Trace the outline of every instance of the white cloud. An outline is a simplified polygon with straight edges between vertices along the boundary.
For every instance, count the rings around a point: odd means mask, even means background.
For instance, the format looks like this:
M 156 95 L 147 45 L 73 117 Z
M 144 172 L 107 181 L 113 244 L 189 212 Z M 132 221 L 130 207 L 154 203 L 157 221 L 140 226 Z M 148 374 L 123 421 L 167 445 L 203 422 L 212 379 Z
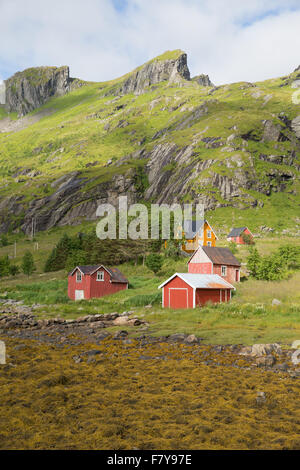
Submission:
M 287 74 L 299 64 L 300 36 L 298 32 L 300 21 L 299 0 L 253 0 L 247 3 L 236 0 L 134 0 L 128 0 L 127 7 L 120 12 L 115 9 L 111 0 L 52 0 L 51 4 L 37 0 L 12 0 L 8 2 L 0 0 L 0 76 L 8 76 L 27 67 L 42 65 L 69 65 L 73 76 L 95 81 L 108 80 L 124 74 L 153 57 L 167 50 L 182 48 L 187 52 L 191 74 L 208 73 L 215 84 L 243 80 L 253 81 Z

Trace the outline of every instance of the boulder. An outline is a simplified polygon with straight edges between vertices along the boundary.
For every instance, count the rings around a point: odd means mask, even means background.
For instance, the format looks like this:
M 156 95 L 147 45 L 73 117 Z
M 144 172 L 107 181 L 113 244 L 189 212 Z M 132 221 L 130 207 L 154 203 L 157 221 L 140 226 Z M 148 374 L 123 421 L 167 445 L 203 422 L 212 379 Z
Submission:
M 300 348 L 300 340 L 296 340 L 292 343 L 291 347 L 292 349 L 296 349 Z
M 274 356 L 272 355 L 267 355 L 265 356 L 261 356 L 256 358 L 256 361 L 255 361 L 258 367 L 271 367 L 275 364 L 276 360 Z
M 279 354 L 283 351 L 281 350 L 280 346 L 276 343 L 272 343 L 274 344 L 254 344 L 251 349 L 251 355 L 254 356 L 260 356 L 269 355 L 273 352 Z
M 280 304 L 283 303 L 279 300 L 275 298 L 272 300 L 272 306 L 282 305 Z

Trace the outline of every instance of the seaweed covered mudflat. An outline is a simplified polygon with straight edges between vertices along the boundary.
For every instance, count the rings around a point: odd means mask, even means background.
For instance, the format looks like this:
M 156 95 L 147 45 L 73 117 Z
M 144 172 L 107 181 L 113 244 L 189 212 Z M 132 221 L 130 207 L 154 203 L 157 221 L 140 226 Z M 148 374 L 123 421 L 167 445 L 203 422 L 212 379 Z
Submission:
M 67 341 L 58 336 L 55 342 L 0 335 L 7 345 L 7 364 L 0 366 L 0 448 L 5 449 L 251 449 L 300 449 L 300 402 L 298 368 L 288 374 L 286 365 L 289 358 L 275 350 L 264 358 L 274 358 L 278 368 L 268 366 L 268 360 L 261 364 L 244 349 L 204 345 L 196 341 L 162 341 L 158 338 L 130 339 L 127 335 L 108 336 L 97 342 L 83 341 L 70 334 Z

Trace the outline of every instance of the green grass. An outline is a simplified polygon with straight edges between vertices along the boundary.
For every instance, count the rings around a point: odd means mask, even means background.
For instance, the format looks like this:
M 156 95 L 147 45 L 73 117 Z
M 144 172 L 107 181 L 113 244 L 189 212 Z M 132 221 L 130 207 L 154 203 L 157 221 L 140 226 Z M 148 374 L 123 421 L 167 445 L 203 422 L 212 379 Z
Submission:
M 208 305 L 200 309 L 172 310 L 161 308 L 161 292 L 157 288 L 160 283 L 174 273 L 187 271 L 187 259 L 174 260 L 166 259 L 161 270 L 156 276 L 145 266 L 126 263 L 118 267 L 130 281 L 130 289 L 103 298 L 74 302 L 67 298 L 67 287 L 66 272 L 44 273 L 36 272 L 30 277 L 20 274 L 13 278 L 2 278 L 0 296 L 20 300 L 29 305 L 37 303 L 44 305 L 35 311 L 40 317 L 52 317 L 75 318 L 84 314 L 119 312 L 134 310 L 135 314 L 149 323 L 148 334 L 158 335 L 171 334 L 176 332 L 193 333 L 203 338 L 205 342 L 220 344 L 267 342 L 277 341 L 287 343 L 300 338 L 300 272 L 295 272 L 288 280 L 272 282 L 249 279 L 239 284 L 230 304 Z M 272 238 L 257 239 L 258 250 L 265 255 L 270 254 L 281 245 L 287 243 L 290 239 Z M 248 253 L 247 247 L 240 246 L 236 255 L 244 264 Z M 283 303 L 279 306 L 271 306 L 274 297 Z M 224 240 L 219 242 L 219 246 L 229 246 Z M 133 334 L 140 335 L 139 331 L 131 328 Z M 24 251 L 28 242 L 24 241 Z M 295 243 L 299 243 L 299 239 L 295 239 Z M 150 304 L 152 308 L 144 308 Z
M 124 77 L 105 83 L 88 83 L 65 96 L 54 98 L 31 115 L 50 108 L 54 112 L 24 130 L 9 134 L 0 134 L 0 177 L 2 181 L 0 197 L 14 195 L 23 196 L 22 205 L 25 213 L 31 200 L 45 196 L 45 185 L 49 196 L 55 189 L 49 184 L 62 175 L 72 171 L 82 171 L 82 176 L 95 180 L 90 184 L 95 186 L 131 169 L 135 170 L 137 164 L 129 155 L 141 148 L 140 141 L 144 139 L 143 147 L 149 152 L 158 143 L 176 143 L 180 148 L 194 142 L 194 161 L 215 160 L 211 167 L 192 178 L 191 188 L 187 188 L 187 198 L 191 190 L 204 195 L 210 195 L 223 205 L 227 202 L 208 180 L 213 173 L 234 178 L 237 167 L 229 168 L 226 164 L 231 157 L 238 154 L 243 161 L 243 172 L 248 171 L 253 179 L 267 185 L 269 168 L 290 172 L 294 174 L 295 180 L 288 184 L 286 192 L 278 192 L 274 182 L 271 196 L 249 189 L 236 202 L 235 207 L 224 207 L 208 214 L 218 223 L 229 224 L 234 218 L 256 230 L 267 221 L 279 232 L 284 228 L 294 228 L 297 224 L 299 201 L 299 172 L 296 166 L 271 165 L 258 159 L 260 154 L 283 155 L 295 151 L 297 165 L 300 161 L 300 151 L 289 141 L 275 143 L 248 140 L 248 146 L 242 151 L 242 135 L 251 132 L 261 138 L 263 120 L 268 119 L 277 124 L 281 122 L 276 116 L 283 111 L 290 120 L 298 114 L 297 108 L 291 101 L 293 90 L 290 86 L 280 87 L 281 79 L 259 82 L 256 87 L 244 88 L 244 82 L 221 86 L 213 95 L 207 95 L 209 87 L 199 87 L 195 82 L 186 82 L 184 87 L 164 82 L 158 84 L 138 96 L 128 94 L 119 98 L 109 94 L 112 86 L 120 85 Z M 236 139 L 230 144 L 235 152 L 222 152 L 220 148 L 206 148 L 203 137 L 220 137 L 224 143 L 231 133 L 236 133 Z M 208 113 L 193 121 L 191 126 L 177 131 L 176 124 L 190 116 L 203 102 L 208 107 Z M 25 175 L 22 182 L 18 182 L 12 177 L 18 166 L 25 168 L 39 168 L 41 174 L 33 178 Z M 180 178 L 186 164 L 170 162 L 165 169 L 171 172 L 170 179 L 175 182 Z M 105 163 L 112 158 L 115 162 L 128 155 L 126 166 L 105 168 Z M 181 50 L 167 52 L 153 60 L 175 59 L 180 55 Z M 167 136 L 154 140 L 153 136 L 161 129 L 168 129 Z M 263 97 L 272 93 L 272 99 L 263 107 Z M 259 88 L 262 97 L 255 99 L 252 95 Z M 250 207 L 254 200 L 260 201 L 257 209 Z M 124 121 L 129 125 L 119 128 L 120 121 Z M 85 166 L 90 163 L 97 163 L 91 169 Z M 0 108 L 0 119 L 5 116 L 4 111 Z M 238 127 L 237 131 L 231 130 L 234 125 Z M 281 216 L 283 209 L 285 214 L 284 221 Z M 205 133 L 200 135 L 205 128 Z

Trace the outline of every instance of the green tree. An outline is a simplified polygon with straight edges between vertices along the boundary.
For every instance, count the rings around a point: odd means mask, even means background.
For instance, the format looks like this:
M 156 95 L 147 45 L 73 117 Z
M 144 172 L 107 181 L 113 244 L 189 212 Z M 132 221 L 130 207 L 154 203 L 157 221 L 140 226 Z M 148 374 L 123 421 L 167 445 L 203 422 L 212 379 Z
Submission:
M 9 267 L 9 269 L 10 275 L 14 276 L 18 274 L 20 271 L 19 266 L 14 264 L 11 264 Z
M 149 255 L 148 255 L 146 259 L 145 263 L 148 268 L 155 273 L 157 273 L 161 268 L 163 263 L 163 259 L 162 258 L 159 254 L 153 253 Z
M 245 244 L 248 245 L 254 245 L 255 243 L 252 236 L 249 234 L 243 233 L 241 237 Z
M 1 244 L 4 248 L 4 246 L 8 246 L 9 244 L 8 238 L 6 234 L 2 234 L 1 239 Z
M 7 255 L 0 258 L 0 277 L 7 276 L 10 274 L 9 268 L 10 270 L 10 261 L 8 255 Z
M 86 253 L 82 250 L 74 250 L 69 253 L 66 263 L 66 265 L 65 267 L 68 272 L 72 270 L 74 268 L 79 265 L 85 265 L 87 261 L 86 260 Z
M 24 274 L 30 275 L 36 270 L 32 254 L 28 249 L 23 256 L 22 265 L 22 270 Z
M 236 254 L 238 251 L 237 244 L 235 242 L 231 241 L 229 243 L 229 248 L 233 254 Z
M 73 241 L 67 234 L 63 234 L 63 235 L 58 242 L 56 246 L 52 251 L 46 261 L 44 268 L 44 272 L 56 271 L 65 268 L 66 263 L 69 253 L 74 246 L 76 242 Z M 80 241 L 77 243 L 80 244 Z
M 251 248 L 249 251 L 249 255 L 247 258 L 247 268 L 249 271 L 251 276 L 256 277 L 257 274 L 259 269 L 259 266 L 261 262 L 261 257 L 257 249 L 255 248 Z

